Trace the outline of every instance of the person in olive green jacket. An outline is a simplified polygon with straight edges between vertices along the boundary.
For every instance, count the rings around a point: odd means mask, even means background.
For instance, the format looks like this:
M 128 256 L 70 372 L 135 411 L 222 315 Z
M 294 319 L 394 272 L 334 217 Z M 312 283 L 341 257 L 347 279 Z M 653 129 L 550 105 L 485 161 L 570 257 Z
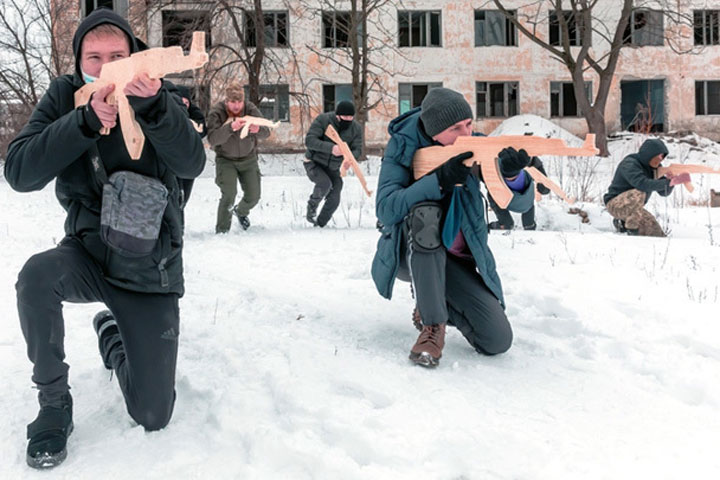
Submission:
M 259 202 L 261 193 L 261 176 L 258 163 L 257 146 L 258 140 L 267 138 L 271 133 L 267 127 L 250 126 L 248 135 L 244 138 L 240 138 L 240 132 L 245 123 L 241 118 L 246 115 L 263 117 L 258 108 L 252 102 L 246 102 L 243 87 L 239 82 L 234 82 L 226 88 L 226 99 L 212 107 L 207 117 L 208 142 L 216 153 L 216 183 L 221 191 L 221 198 L 218 206 L 216 228 L 216 233 L 225 233 L 230 230 L 233 212 L 237 217 L 244 231 L 250 227 L 249 212 Z M 242 189 L 243 196 L 240 202 L 233 207 L 237 191 L 238 180 Z

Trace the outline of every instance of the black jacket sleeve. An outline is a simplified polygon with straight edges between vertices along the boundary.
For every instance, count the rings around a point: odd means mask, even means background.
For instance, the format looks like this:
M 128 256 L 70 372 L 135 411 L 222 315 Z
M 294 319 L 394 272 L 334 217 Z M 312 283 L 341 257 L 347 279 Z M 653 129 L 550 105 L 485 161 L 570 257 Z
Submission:
M 187 119 L 187 115 L 164 87 L 161 87 L 156 96 L 144 98 L 129 96 L 128 100 L 136 114 L 136 118 L 146 137 L 146 141 L 151 142 L 156 151 L 158 156 L 177 177 L 184 178 L 194 178 L 202 172 L 205 162 L 205 154 L 200 137 Z
M 329 141 L 323 140 L 325 136 L 324 133 L 327 126 L 323 120 L 323 116 L 317 116 L 311 124 L 306 135 L 305 144 L 308 150 L 320 152 L 327 155 L 312 155 L 311 159 L 326 166 L 329 166 L 329 158 L 332 153 L 332 149 L 335 144 Z
M 73 89 L 69 82 L 61 77 L 52 81 L 49 88 L 33 112 L 27 124 L 9 146 L 4 169 L 4 176 L 13 189 L 23 192 L 36 191 L 43 188 L 68 166 L 82 156 L 99 137 L 99 133 L 89 126 L 86 119 L 85 107 L 80 107 L 63 113 L 63 102 L 72 102 Z
M 537 168 L 543 175 L 547 176 L 544 166 L 541 160 L 537 157 L 532 157 L 531 161 L 530 166 Z M 543 195 L 550 194 L 550 189 L 544 185 L 538 182 L 537 185 L 538 192 Z
M 648 172 L 640 164 L 638 159 L 634 161 L 623 161 L 618 168 L 621 174 L 632 187 L 646 193 L 658 192 L 661 196 L 666 196 L 670 194 L 674 187 L 670 186 L 670 180 L 666 178 L 655 179 L 649 176 Z
M 359 159 L 362 152 L 362 133 L 359 124 L 353 122 L 354 130 L 356 130 L 354 135 L 351 141 L 348 145 L 354 156 L 357 161 L 358 157 Z

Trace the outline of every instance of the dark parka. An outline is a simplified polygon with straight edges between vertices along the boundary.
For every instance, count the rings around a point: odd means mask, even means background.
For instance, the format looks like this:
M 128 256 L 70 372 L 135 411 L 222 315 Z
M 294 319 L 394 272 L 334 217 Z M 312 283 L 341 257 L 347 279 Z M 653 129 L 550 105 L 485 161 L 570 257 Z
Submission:
M 354 156 L 356 159 L 360 157 L 362 148 L 362 133 L 360 125 L 354 119 L 349 127 L 342 131 L 339 128 L 339 120 L 334 112 L 327 112 L 317 116 L 311 124 L 305 138 L 306 149 L 305 157 L 326 167 L 332 171 L 336 171 L 340 169 L 344 157 L 332 155 L 332 149 L 335 144 L 330 138 L 324 135 L 328 125 L 332 125 L 339 134 L 340 138 L 347 143 Z
M 65 224 L 66 237 L 78 240 L 99 265 L 109 283 L 133 291 L 153 293 L 183 293 L 182 244 L 179 178 L 194 178 L 204 169 L 205 156 L 201 140 L 187 120 L 187 115 L 163 85 L 156 96 L 148 98 L 127 97 L 146 138 L 140 160 L 132 160 L 127 152 L 119 124 L 106 137 L 99 134 L 99 120 L 88 106 L 75 108 L 73 93 L 84 85 L 79 73 L 79 61 L 76 61 L 76 73 L 55 78 L 32 114 L 27 124 L 9 146 L 3 173 L 11 187 L 20 192 L 39 191 L 54 179 L 57 198 L 67 213 Z M 108 175 L 121 170 L 131 171 L 160 179 L 169 190 L 168 205 L 164 214 L 159 241 L 150 255 L 139 258 L 122 257 L 107 248 L 100 237 L 101 185 L 91 165 L 89 150 L 95 144 Z M 79 26 L 73 42 L 75 54 L 79 59 L 82 38 L 89 30 L 103 23 L 113 23 L 128 34 L 132 53 L 138 50 L 128 24 L 111 10 L 100 9 L 92 13 Z
M 380 294 L 390 300 L 395 278 L 398 271 L 402 237 L 401 230 L 402 221 L 416 203 L 429 200 L 441 201 L 442 195 L 437 175 L 432 172 L 413 182 L 411 166 L 413 156 L 417 149 L 435 144 L 422 130 L 419 124 L 420 111 L 419 107 L 393 119 L 388 128 L 391 138 L 386 148 L 379 177 L 376 202 L 376 214 L 383 227 L 372 266 L 372 277 Z M 501 283 L 497 273 L 494 258 L 487 243 L 488 229 L 485 217 L 484 201 L 480 191 L 479 181 L 475 176 L 469 175 L 457 198 L 461 203 L 463 213 L 460 227 L 477 266 L 478 272 L 487 286 L 504 306 Z M 534 195 L 533 181 L 528 177 L 524 192 L 515 192 L 507 209 L 521 213 L 526 211 L 533 205 Z
M 614 176 L 608 191 L 603 197 L 604 205 L 620 194 L 632 189 L 636 189 L 646 193 L 645 204 L 649 199 L 651 193 L 656 192 L 662 196 L 669 196 L 674 187 L 670 186 L 670 180 L 666 178 L 655 179 L 656 169 L 652 168 L 649 163 L 652 158 L 659 154 L 668 155 L 668 149 L 662 141 L 657 139 L 649 139 L 644 142 L 637 153 L 626 156 L 618 165 Z

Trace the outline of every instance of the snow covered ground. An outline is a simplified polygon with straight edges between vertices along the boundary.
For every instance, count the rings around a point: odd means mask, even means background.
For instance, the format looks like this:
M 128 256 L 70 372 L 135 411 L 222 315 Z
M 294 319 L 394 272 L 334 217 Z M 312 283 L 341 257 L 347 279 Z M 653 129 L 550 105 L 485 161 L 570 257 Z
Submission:
M 406 357 L 417 335 L 411 323 L 412 302 L 408 285 L 398 281 L 391 303 L 377 295 L 369 273 L 377 236 L 372 200 L 365 199 L 355 178 L 347 178 L 341 205 L 329 229 L 311 229 L 302 218 L 311 183 L 297 172 L 298 163 L 277 158 L 264 165 L 262 203 L 251 213 L 252 229 L 218 236 L 213 233 L 218 192 L 210 169 L 198 180 L 187 212 L 185 297 L 181 301 L 181 329 L 175 414 L 167 429 L 149 434 L 129 420 L 116 381 L 103 369 L 90 319 L 102 305 L 65 305 L 66 349 L 75 404 L 75 430 L 70 438 L 67 461 L 50 474 L 54 478 L 404 479 L 715 478 L 720 470 L 720 302 L 720 209 L 686 206 L 654 196 L 650 208 L 672 232 L 669 239 L 634 238 L 612 233 L 610 217 L 598 203 L 581 203 L 592 223 L 584 224 L 555 198 L 546 198 L 537 206 L 539 231 L 490 235 L 516 339 L 509 353 L 495 357 L 478 356 L 455 329 L 450 329 L 439 369 L 427 370 L 411 365 Z M 53 247 L 62 235 L 63 213 L 50 186 L 40 193 L 17 194 L 0 178 L 0 362 L 3 372 L 3 393 L 0 397 L 0 478 L 41 478 L 25 465 L 25 427 L 38 411 L 15 304 L 14 283 L 19 270 L 31 254 Z M 609 172 L 597 178 L 597 190 L 606 189 Z

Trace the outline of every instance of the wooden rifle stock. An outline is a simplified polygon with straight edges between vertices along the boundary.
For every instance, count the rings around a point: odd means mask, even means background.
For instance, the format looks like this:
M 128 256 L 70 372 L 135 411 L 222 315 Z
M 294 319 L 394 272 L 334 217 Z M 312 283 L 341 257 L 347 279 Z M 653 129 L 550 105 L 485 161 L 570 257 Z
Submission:
M 358 178 L 364 190 L 368 197 L 372 196 L 372 192 L 368 188 L 366 180 L 362 171 L 352 152 L 346 142 L 343 141 L 338 133 L 332 125 L 328 125 L 324 135 L 331 139 L 340 149 L 344 160 L 350 162 L 351 167 Z M 341 166 L 341 176 L 345 176 L 347 169 Z

